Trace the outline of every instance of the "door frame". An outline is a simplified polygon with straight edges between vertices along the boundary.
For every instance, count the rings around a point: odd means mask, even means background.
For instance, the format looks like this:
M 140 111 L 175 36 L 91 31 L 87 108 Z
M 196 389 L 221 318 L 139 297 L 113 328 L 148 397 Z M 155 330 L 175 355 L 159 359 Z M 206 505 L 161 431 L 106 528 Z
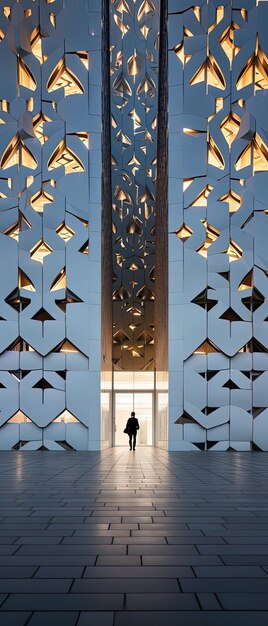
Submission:
M 120 445 L 116 445 L 115 441 L 116 433 L 116 394 L 150 394 L 152 398 L 152 448 L 155 444 L 155 390 L 151 389 L 147 390 L 148 389 L 117 389 L 113 390 L 112 397 L 112 411 L 113 415 L 112 424 L 113 428 L 112 429 L 112 447 L 121 447 Z M 142 446 L 145 444 L 141 444 Z

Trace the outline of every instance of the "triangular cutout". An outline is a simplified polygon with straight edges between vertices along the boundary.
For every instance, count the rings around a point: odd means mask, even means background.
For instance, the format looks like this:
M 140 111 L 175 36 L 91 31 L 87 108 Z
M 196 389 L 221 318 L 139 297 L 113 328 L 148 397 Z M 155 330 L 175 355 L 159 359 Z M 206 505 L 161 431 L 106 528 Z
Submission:
M 44 257 L 46 256 L 52 252 L 52 248 L 49 247 L 44 241 L 40 241 L 31 251 L 31 259 L 37 261 L 41 263 L 43 263 Z
M 222 384 L 222 388 L 227 388 L 231 390 L 240 389 L 238 385 L 236 385 L 236 383 L 230 379 L 223 385 Z
M 33 155 L 20 138 L 19 134 L 16 134 L 10 142 L 7 147 L 2 156 L 0 163 L 1 168 L 5 170 L 15 165 L 19 166 L 24 166 L 30 169 L 36 169 L 37 165 L 37 161 Z
M 196 423 L 196 420 L 185 411 L 184 411 L 182 415 L 173 423 L 178 424 L 182 424 L 192 423 L 190 424 Z
M 227 320 L 231 322 L 234 322 L 243 321 L 241 317 L 230 307 L 218 318 L 220 319 Z
M 48 170 L 52 170 L 59 167 L 64 166 L 65 170 L 65 174 L 69 174 L 74 173 L 81 172 L 85 171 L 84 165 L 77 155 L 69 148 L 66 145 L 65 141 L 61 140 L 49 159 L 47 164 Z
M 267 348 L 262 345 L 259 341 L 254 338 L 252 340 L 252 352 L 256 352 L 267 353 Z
M 32 388 L 44 390 L 53 388 L 53 387 L 43 376 Z
M 239 285 L 238 290 L 239 291 L 245 290 L 253 287 L 253 270 L 250 270 L 250 271 L 242 280 Z
M 194 354 L 207 354 L 213 352 L 219 352 L 219 348 L 208 339 L 200 345 L 194 352 Z
M 87 240 L 81 247 L 79 250 L 80 253 L 87 255 L 89 254 L 89 240 Z
M 55 349 L 55 352 L 68 353 L 78 353 L 79 351 L 75 346 L 73 343 L 66 339 L 66 340 L 63 341 L 58 348 L 59 349 Z
M 74 72 L 67 68 L 64 57 L 58 62 L 58 63 L 51 74 L 48 80 L 47 85 L 47 89 L 49 93 L 61 88 L 64 88 L 64 92 L 65 96 L 80 94 L 84 93 L 84 89 L 82 83 L 74 73 Z
M 59 272 L 59 273 L 55 279 L 53 281 L 50 288 L 50 291 L 56 291 L 60 289 L 65 289 L 66 287 L 66 272 L 64 268 Z
M 18 79 L 19 85 L 23 86 L 33 91 L 35 91 L 36 90 L 37 84 L 33 74 L 27 64 L 22 59 L 18 57 Z
M 36 290 L 32 282 L 24 272 L 20 269 L 19 270 L 19 288 L 21 289 L 25 289 L 30 291 L 35 292 Z
M 31 318 L 34 320 L 43 322 L 46 321 L 54 321 L 55 319 L 43 308 L 42 308 Z

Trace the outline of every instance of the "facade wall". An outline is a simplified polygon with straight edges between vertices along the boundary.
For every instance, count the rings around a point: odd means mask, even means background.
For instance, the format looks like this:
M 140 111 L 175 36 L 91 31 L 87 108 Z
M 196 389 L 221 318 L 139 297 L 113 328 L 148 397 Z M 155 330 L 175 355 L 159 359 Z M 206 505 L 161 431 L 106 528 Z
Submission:
M 1 72 L 0 95 L 0 246 L 1 267 L 0 322 L 0 448 L 94 449 L 100 446 L 100 360 L 101 338 L 100 315 L 101 276 L 101 2 L 97 0 L 93 3 L 70 0 L 51 2 L 27 0 L 8 0 L 1 4 L 0 25 L 0 60 Z
M 188 0 L 169 0 L 169 287 L 169 447 L 174 450 L 228 450 L 268 449 L 268 390 L 267 278 L 268 260 L 267 244 L 268 132 L 267 110 L 268 104 L 267 46 L 268 6 L 266 2 L 246 0 L 196 2 L 195 8 Z

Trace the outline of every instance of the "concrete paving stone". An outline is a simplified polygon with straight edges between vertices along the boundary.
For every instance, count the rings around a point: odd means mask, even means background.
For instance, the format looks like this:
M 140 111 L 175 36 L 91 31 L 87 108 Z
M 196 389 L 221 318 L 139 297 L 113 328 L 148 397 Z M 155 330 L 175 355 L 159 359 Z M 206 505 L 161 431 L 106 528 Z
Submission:
M 57 536 L 53 537 L 49 536 L 49 537 L 44 536 L 42 537 L 38 536 L 34 537 L 28 537 L 20 536 L 22 537 L 18 537 L 14 543 L 14 545 L 56 545 L 60 543 L 64 538 L 63 536 L 59 537 Z
M 190 555 L 171 555 L 167 556 L 157 555 L 146 555 L 142 556 L 142 564 L 145 566 L 174 566 L 178 565 L 195 566 L 199 565 L 202 566 L 212 566 L 217 565 L 221 566 L 222 562 L 218 556 L 204 556 L 197 554 Z
M 0 579 L 5 578 L 30 578 L 34 575 L 37 570 L 37 566 L 31 566 L 33 567 L 28 566 L 22 567 L 24 566 L 15 567 L 17 566 L 9 566 L 3 567 L 1 563 L 0 570 Z
M 152 536 L 154 537 L 114 537 L 113 542 L 114 545 L 123 544 L 130 545 L 128 546 L 135 545 L 147 545 L 154 544 L 152 545 L 160 544 L 167 545 L 167 543 L 165 537 L 161 536 L 155 537 L 157 536 Z
M 243 624 L 243 626 L 251 626 L 254 620 L 254 626 L 267 626 L 268 616 L 268 612 L 264 611 L 259 613 L 242 611 L 228 611 L 224 612 L 212 611 L 191 611 L 183 613 L 179 611 L 153 611 L 149 612 L 145 611 L 129 611 L 127 615 L 127 626 L 137 626 L 137 622 L 141 626 L 163 626 L 163 624 L 168 624 L 168 626 L 177 626 L 181 624 L 184 626 L 216 626 L 237 626 L 237 624 Z M 116 612 L 114 626 L 126 626 L 126 616 L 125 612 Z
M 159 594 L 151 593 L 128 593 L 126 597 L 126 606 L 127 610 L 150 610 L 169 611 L 178 610 L 182 611 L 191 610 L 199 610 L 199 606 L 194 594 L 168 593 L 157 593 Z
M 4 579 L 0 579 L 0 593 L 68 593 L 73 579 L 63 579 L 51 580 L 49 579 L 41 580 L 34 578 L 28 579 L 16 578 Z
M 150 545 L 142 545 L 144 544 L 136 545 L 129 545 L 128 554 L 133 555 L 137 554 L 148 555 L 162 556 L 190 555 L 198 555 L 198 551 L 194 545 L 183 545 L 181 544 L 172 546 L 165 544 L 166 545 L 156 544 Z
M 101 613 L 101 612 L 96 613 L 92 612 L 81 612 L 76 626 L 113 626 L 114 622 L 114 612 L 105 612 Z M 65 624 L 62 625 L 65 626 Z
M 21 556 L 14 555 L 13 557 L 1 557 L 1 566 L 11 566 L 15 567 L 22 566 L 45 566 L 50 565 L 54 566 L 75 565 L 82 565 L 87 566 L 94 565 L 96 558 L 94 555 L 90 555 L 86 554 L 82 555 L 73 555 L 73 554 L 66 556 L 41 555 L 37 555 Z
M 96 535 L 91 537 L 89 536 L 84 537 L 78 536 L 63 538 L 61 545 L 71 545 L 75 546 L 80 545 L 87 545 L 85 546 L 93 545 L 100 546 L 111 545 L 112 543 L 113 536 L 110 536 Z M 121 542 L 122 544 L 125 542 Z M 113 544 L 115 543 L 114 541 Z
M 213 593 L 222 592 L 230 592 L 234 593 L 239 592 L 257 592 L 268 593 L 268 577 L 264 578 L 229 578 L 204 578 L 180 579 L 180 585 L 183 592 L 209 592 Z
M 221 610 L 221 607 L 215 594 L 213 593 L 206 592 L 204 593 L 197 593 L 197 598 L 202 610 L 207 611 L 213 610 L 213 611 L 217 610 Z
M 1 623 L 5 626 L 25 626 L 25 624 L 29 623 L 28 621 L 31 615 L 31 612 L 18 612 L 14 611 L 10 612 L 2 611 L 0 613 Z
M 110 538 L 117 537 L 126 538 L 131 536 L 130 533 L 132 532 L 129 530 L 104 530 L 106 531 L 100 530 L 101 531 L 95 530 L 91 530 L 93 531 L 88 530 L 82 531 L 84 530 L 78 530 L 74 532 L 73 537 L 89 537 L 87 538 L 93 537 L 91 538 L 98 537 L 112 537 Z
M 76 626 L 79 614 L 79 611 L 69 611 L 71 612 L 64 611 L 60 612 L 56 611 L 55 612 L 49 611 L 43 611 L 45 612 L 36 611 L 32 616 L 27 625 L 32 626 L 49 626 L 47 625 L 55 626 L 53 625 L 62 626 Z
M 220 602 L 225 610 L 242 610 L 267 611 L 268 609 L 268 595 L 264 593 L 259 592 L 255 593 L 221 593 L 221 592 L 217 594 Z
M 42 555 L 53 555 L 53 557 L 62 556 L 70 556 L 75 555 L 75 556 L 87 554 L 88 555 L 115 555 L 117 556 L 126 554 L 126 547 L 123 545 L 94 545 L 82 542 L 74 545 L 62 545 L 64 544 L 56 545 L 24 545 L 19 548 L 18 554 L 19 556 Z
M 39 567 L 34 576 L 34 578 L 39 579 L 39 578 L 44 579 L 58 579 L 66 578 L 68 579 L 79 578 L 82 576 L 84 569 L 83 567 L 67 566 L 63 567 L 51 566 L 46 566 L 48 567 L 42 566 L 44 567 Z
M 19 611 L 29 610 L 28 606 L 34 611 L 56 611 L 105 610 L 122 610 L 123 606 L 123 594 L 68 594 L 64 593 L 60 594 L 56 593 L 53 594 L 42 593 L 38 594 L 10 594 L 4 604 L 4 610 L 14 610 L 14 606 Z
M 221 558 L 222 562 L 226 565 L 234 566 L 237 565 L 243 566 L 244 565 L 252 566 L 257 565 L 261 566 L 267 564 L 268 556 L 265 552 L 264 554 L 259 554 L 239 555 L 233 554 L 235 555 L 222 555 Z
M 122 556 L 113 555 L 107 556 L 98 556 L 96 563 L 97 568 L 98 567 L 103 566 L 122 566 L 137 566 L 141 564 L 139 555 L 126 555 L 126 554 Z
M 221 565 L 217 567 L 211 567 L 195 566 L 193 567 L 195 575 L 199 578 L 237 578 L 258 578 L 265 577 L 266 573 L 260 567 L 256 566 L 227 566 Z
M 244 537 L 238 536 L 225 536 L 225 540 L 227 544 L 234 545 L 238 545 L 243 544 L 248 545 L 251 547 L 256 544 L 260 544 L 263 546 L 267 544 L 268 544 L 268 534 L 267 536 L 263 536 L 259 535 L 260 536 L 242 536 Z
M 167 535 L 166 538 L 167 539 L 167 543 L 174 546 L 174 545 L 181 544 L 191 544 L 196 545 L 196 546 L 205 544 L 206 545 L 212 544 L 215 545 L 215 544 L 219 545 L 225 545 L 225 541 L 220 537 L 205 537 L 195 536 L 191 537 L 171 536 Z
M 94 567 L 87 567 L 83 575 L 83 578 L 107 578 L 108 576 L 112 578 L 138 578 L 142 579 L 151 578 L 159 579 L 166 578 L 175 578 L 179 577 L 188 578 L 193 578 L 194 574 L 191 567 L 153 567 L 125 566 L 113 566 L 108 568 L 99 566 L 98 568 Z
M 137 579 L 133 578 L 120 579 L 116 578 L 115 579 L 109 578 L 96 579 L 86 578 L 75 580 L 71 589 L 71 593 L 120 593 L 120 592 L 127 593 L 162 593 L 166 592 L 173 593 L 179 593 L 180 591 L 177 579 L 172 579 L 168 578 L 158 579 L 154 578 L 150 579 L 142 578 Z
M 260 545 L 256 544 L 252 545 L 220 545 L 201 545 L 197 542 L 197 547 L 200 554 L 219 554 L 223 556 L 226 555 L 260 555 L 258 554 L 266 555 L 266 559 L 268 559 L 268 545 Z
M 2 556 L 13 555 L 18 549 L 18 545 L 0 545 L 0 557 Z M 1 560 L 2 562 L 2 559 Z

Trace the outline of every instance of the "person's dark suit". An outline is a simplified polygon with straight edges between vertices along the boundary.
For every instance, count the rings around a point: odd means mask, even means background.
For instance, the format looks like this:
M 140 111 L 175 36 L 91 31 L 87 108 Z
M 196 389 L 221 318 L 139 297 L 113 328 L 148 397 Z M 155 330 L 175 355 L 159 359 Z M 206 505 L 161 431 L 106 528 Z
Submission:
M 132 449 L 132 438 L 133 440 L 133 451 L 134 449 L 135 451 L 137 430 L 139 430 L 139 423 L 137 418 L 133 416 L 132 416 L 128 419 L 126 427 L 128 432 L 130 449 Z

